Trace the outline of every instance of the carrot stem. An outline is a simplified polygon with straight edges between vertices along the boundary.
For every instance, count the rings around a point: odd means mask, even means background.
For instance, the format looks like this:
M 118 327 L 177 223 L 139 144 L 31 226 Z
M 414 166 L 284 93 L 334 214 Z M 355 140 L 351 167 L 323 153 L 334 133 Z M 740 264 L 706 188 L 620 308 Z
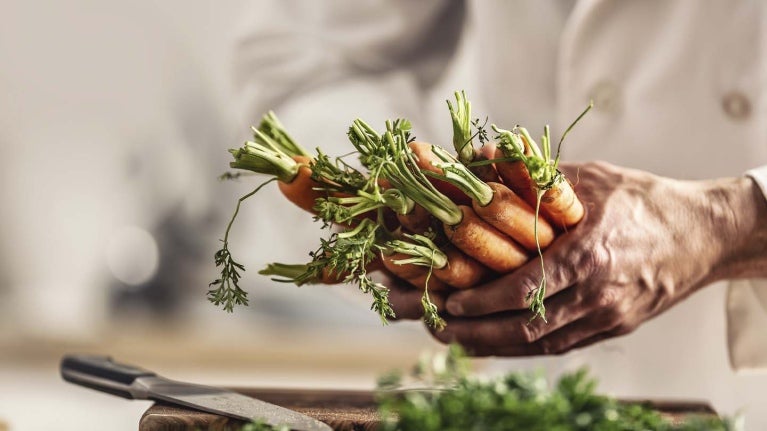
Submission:
M 433 271 L 433 265 L 429 267 L 429 268 L 424 285 L 424 292 L 422 296 L 421 301 L 424 312 L 423 319 L 426 324 L 438 331 L 443 331 L 447 325 L 444 319 L 438 314 L 438 310 L 435 304 L 431 300 L 429 294 L 428 287 Z
M 557 166 L 560 158 L 560 152 L 561 146 L 565 138 L 573 128 L 593 107 L 593 100 L 591 100 L 589 104 L 585 110 L 567 127 L 565 131 L 562 135 L 558 143 L 556 155 L 555 160 L 555 166 Z
M 480 179 L 464 165 L 446 151 L 438 146 L 432 145 L 432 151 L 441 162 L 432 162 L 433 165 L 439 168 L 443 171 L 442 175 L 429 171 L 424 172 L 425 174 L 445 181 L 457 187 L 482 206 L 488 205 L 493 199 L 493 189 Z
M 545 191 L 539 189 L 536 194 L 534 234 L 536 242 L 537 250 L 541 266 L 542 275 L 539 287 L 530 293 L 534 293 L 530 306 L 533 315 L 530 320 L 540 317 L 542 318 L 544 322 L 547 322 L 545 315 L 545 306 L 544 302 L 547 280 L 544 261 L 538 235 L 538 222 L 540 210 L 540 205 L 542 197 Z M 528 300 L 530 300 L 529 295 L 528 296 Z
M 239 198 L 236 205 L 235 210 L 227 226 L 223 240 L 224 246 L 228 246 L 228 237 L 234 222 L 239 212 L 242 202 L 247 199 L 251 197 L 260 191 L 263 187 L 272 182 L 278 178 L 271 178 L 265 181 L 252 191 L 243 196 Z
M 255 189 L 247 194 L 239 198 L 234 212 L 227 226 L 224 237 L 222 241 L 222 248 L 214 254 L 215 266 L 221 268 L 221 273 L 220 277 L 209 284 L 210 289 L 207 293 L 208 299 L 215 305 L 223 305 L 224 310 L 228 312 L 232 312 L 235 305 L 248 305 L 247 293 L 239 287 L 240 271 L 244 271 L 245 267 L 234 260 L 228 247 L 228 239 L 233 223 L 237 216 L 242 202 L 254 195 L 262 188 L 277 178 L 270 178 L 264 182 Z
M 275 146 L 279 150 L 291 157 L 298 156 L 310 157 L 310 154 L 288 134 L 286 130 L 273 111 L 270 111 L 263 116 L 258 128 L 252 127 L 255 136 L 261 135 L 269 138 L 270 144 Z
M 230 167 L 273 176 L 285 183 L 290 183 L 296 176 L 301 165 L 291 158 L 291 157 L 275 148 L 261 145 L 254 142 L 246 142 L 241 148 L 228 150 L 233 155 L 234 161 L 230 162 Z
M 386 245 L 392 252 L 405 254 L 413 257 L 410 258 L 393 260 L 392 262 L 398 265 L 405 265 L 409 264 L 428 267 L 428 271 L 424 285 L 424 292 L 421 299 L 422 305 L 424 312 L 423 318 L 424 322 L 438 331 L 442 331 L 446 326 L 446 322 L 439 316 L 437 307 L 430 299 L 428 287 L 434 268 L 443 268 L 448 265 L 447 255 L 439 249 L 431 239 L 423 235 L 413 235 L 405 234 L 403 239 L 392 240 L 387 242 Z
M 461 162 L 466 164 L 472 162 L 475 156 L 473 144 L 473 135 L 471 129 L 471 105 L 466 96 L 465 91 L 454 92 L 456 102 L 454 106 L 449 100 L 446 101 L 451 115 L 453 128 L 453 144 L 456 151 Z
M 271 280 L 279 282 L 287 282 L 294 283 L 297 278 L 308 270 L 308 264 L 287 264 L 274 262 L 276 263 L 268 263 L 266 267 L 258 272 L 262 275 L 273 276 Z M 312 283 L 308 279 L 305 283 Z M 274 278 L 279 277 L 281 278 Z
M 401 239 L 387 241 L 386 246 L 393 251 L 411 256 L 411 258 L 394 260 L 393 262 L 400 265 L 411 264 L 422 266 L 438 268 L 444 268 L 448 263 L 448 259 L 446 254 L 440 250 L 434 242 L 426 236 L 417 234 L 414 235 L 404 234 L 405 240 Z
M 400 125 L 400 120 L 393 122 L 387 120 L 387 130 L 383 135 L 379 135 L 376 131 L 362 120 L 356 119 L 350 129 L 349 134 L 350 141 L 360 153 L 360 161 L 371 171 L 380 171 L 382 176 L 408 197 L 425 208 L 438 219 L 450 225 L 459 224 L 462 218 L 462 213 L 456 204 L 437 190 L 426 178 L 415 162 L 412 151 L 408 146 L 405 131 Z

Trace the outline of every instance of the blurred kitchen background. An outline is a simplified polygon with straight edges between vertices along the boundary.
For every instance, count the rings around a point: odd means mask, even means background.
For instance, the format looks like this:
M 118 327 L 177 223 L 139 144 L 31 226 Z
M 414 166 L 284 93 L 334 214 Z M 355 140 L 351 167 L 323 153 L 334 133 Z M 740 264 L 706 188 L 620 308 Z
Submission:
M 233 182 L 217 181 L 230 159 L 226 149 L 239 146 L 264 111 L 273 108 L 294 136 L 308 148 L 320 146 L 337 155 L 348 152 L 344 131 L 353 118 L 362 117 L 374 124 L 398 115 L 412 118 L 418 136 L 434 142 L 449 142 L 451 130 L 443 100 L 457 88 L 467 89 L 477 112 L 487 112 L 483 93 L 473 86 L 471 26 L 462 2 L 433 3 L 431 46 L 413 46 L 399 39 L 411 16 L 379 20 L 387 5 L 376 2 L 368 17 L 325 37 L 317 37 L 316 27 L 333 26 L 344 17 L 324 15 L 322 2 L 233 1 L 0 0 L 0 313 L 0 430 L 134 430 L 149 402 L 130 402 L 63 383 L 58 376 L 57 361 L 66 352 L 101 353 L 154 370 L 169 377 L 219 385 L 370 388 L 380 372 L 410 365 L 423 350 L 440 348 L 416 321 L 382 327 L 365 299 L 348 287 L 301 287 L 276 283 L 258 275 L 257 270 L 270 261 L 304 262 L 319 239 L 319 227 L 270 188 L 246 202 L 233 229 L 230 249 L 248 269 L 243 282 L 252 304 L 229 315 L 206 301 L 207 284 L 218 275 L 211 259 L 238 197 L 253 189 L 260 181 L 252 177 Z M 674 380 L 654 392 L 632 390 L 632 382 L 608 378 L 621 375 L 618 361 L 614 370 L 601 369 L 604 389 L 621 396 L 704 397 L 729 414 L 745 402 L 733 393 L 726 356 L 716 355 L 709 365 L 727 375 L 702 383 L 710 393 Z M 529 368 L 564 369 L 577 354 L 561 358 L 497 361 L 489 369 Z M 740 392 L 754 394 L 765 381 L 740 380 Z M 614 353 L 619 348 L 609 342 L 594 348 Z M 380 59 L 367 47 L 384 43 Z M 341 58 L 331 47 L 353 47 Z M 684 306 L 695 307 L 696 296 Z
M 130 402 L 63 383 L 58 376 L 57 363 L 64 352 L 104 353 L 175 378 L 230 385 L 373 387 L 375 376 L 387 369 L 412 363 L 423 349 L 435 345 L 417 322 L 382 327 L 366 301 L 347 287 L 303 287 L 274 283 L 256 272 L 269 261 L 304 262 L 320 236 L 310 217 L 279 197 L 275 186 L 247 202 L 234 228 L 231 249 L 248 270 L 243 285 L 249 291 L 252 305 L 229 315 L 206 301 L 207 284 L 218 274 L 211 260 L 237 199 L 261 181 L 252 177 L 236 182 L 219 182 L 216 177 L 227 170 L 230 148 L 239 146 L 265 109 L 274 109 L 305 146 L 345 151 L 345 127 L 358 114 L 379 122 L 394 112 L 385 88 L 377 87 L 369 76 L 325 86 L 322 95 L 301 87 L 317 66 L 313 47 L 302 53 L 303 40 L 289 39 L 278 30 L 288 28 L 291 14 L 314 14 L 296 5 L 241 1 L 34 1 L 0 0 L 0 262 L 0 425 L 11 430 L 93 429 L 134 430 L 148 402 Z M 295 61 L 296 81 L 290 94 L 270 93 L 271 81 L 293 79 L 274 74 L 270 65 Z M 408 86 L 405 76 L 390 76 L 386 80 Z M 254 80 L 263 79 L 262 88 L 252 88 Z

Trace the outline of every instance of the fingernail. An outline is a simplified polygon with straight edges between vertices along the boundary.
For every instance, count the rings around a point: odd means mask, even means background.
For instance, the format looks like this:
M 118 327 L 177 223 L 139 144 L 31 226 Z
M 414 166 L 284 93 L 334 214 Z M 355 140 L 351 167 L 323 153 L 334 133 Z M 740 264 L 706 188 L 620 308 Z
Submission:
M 446 307 L 448 311 L 451 315 L 458 316 L 460 316 L 464 314 L 464 310 L 462 304 L 458 301 L 452 300 L 448 300 Z

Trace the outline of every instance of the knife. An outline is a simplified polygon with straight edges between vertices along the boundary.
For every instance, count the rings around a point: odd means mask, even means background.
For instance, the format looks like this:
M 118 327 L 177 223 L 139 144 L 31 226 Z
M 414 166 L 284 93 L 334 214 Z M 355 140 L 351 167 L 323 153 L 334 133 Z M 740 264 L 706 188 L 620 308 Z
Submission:
M 306 415 L 225 389 L 176 381 L 159 376 L 155 373 L 138 367 L 118 363 L 106 356 L 76 355 L 63 356 L 60 366 L 61 375 L 66 381 L 128 399 L 143 399 L 161 401 L 192 408 L 206 412 L 222 415 L 245 421 L 259 420 L 273 426 L 287 425 L 294 431 L 333 431 L 330 426 Z

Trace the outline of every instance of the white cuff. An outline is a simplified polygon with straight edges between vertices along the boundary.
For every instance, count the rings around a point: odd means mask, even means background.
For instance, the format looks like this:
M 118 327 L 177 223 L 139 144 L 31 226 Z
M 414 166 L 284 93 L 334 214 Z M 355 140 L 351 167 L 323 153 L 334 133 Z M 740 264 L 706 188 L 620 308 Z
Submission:
M 767 279 L 753 279 L 751 280 L 739 280 L 731 282 L 728 290 L 727 301 L 727 337 L 731 367 L 737 371 L 757 371 L 761 373 L 767 371 L 767 336 L 764 331 L 767 326 Z
M 767 165 L 747 171 L 744 175 L 751 177 L 757 184 L 761 190 L 767 200 Z
M 756 279 L 752 280 L 739 280 L 731 282 L 728 290 L 727 305 L 727 331 L 730 361 L 732 368 L 738 371 L 757 371 L 764 372 L 767 368 L 767 336 L 764 331 L 767 326 L 767 279 Z M 767 200 L 767 165 L 747 171 L 745 175 L 751 177 L 759 187 Z

